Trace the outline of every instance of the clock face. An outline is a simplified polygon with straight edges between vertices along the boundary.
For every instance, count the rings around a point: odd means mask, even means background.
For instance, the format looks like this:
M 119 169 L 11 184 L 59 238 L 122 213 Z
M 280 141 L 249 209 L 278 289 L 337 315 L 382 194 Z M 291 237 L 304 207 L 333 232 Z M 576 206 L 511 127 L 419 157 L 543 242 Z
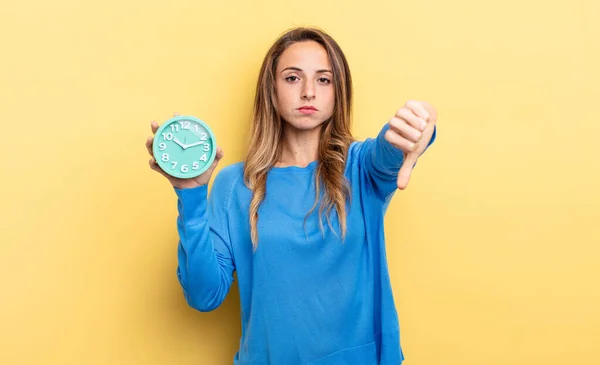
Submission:
M 153 149 L 154 157 L 159 166 L 167 173 L 172 176 L 179 178 L 193 178 L 205 172 L 211 165 L 214 160 L 216 153 L 216 141 L 213 133 L 206 123 L 197 118 L 189 116 L 179 116 L 168 120 L 160 126 L 155 135 L 153 145 Z

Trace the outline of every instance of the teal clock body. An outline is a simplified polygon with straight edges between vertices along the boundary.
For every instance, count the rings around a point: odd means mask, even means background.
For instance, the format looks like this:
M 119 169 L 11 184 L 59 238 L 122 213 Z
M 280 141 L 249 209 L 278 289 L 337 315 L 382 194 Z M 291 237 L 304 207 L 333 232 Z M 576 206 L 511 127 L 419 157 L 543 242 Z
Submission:
M 153 143 L 153 151 L 154 157 L 158 165 L 168 174 L 175 177 L 184 179 L 199 176 L 209 168 L 215 159 L 217 146 L 214 134 L 207 124 L 203 121 L 193 116 L 177 116 L 168 120 L 161 125 L 156 132 Z

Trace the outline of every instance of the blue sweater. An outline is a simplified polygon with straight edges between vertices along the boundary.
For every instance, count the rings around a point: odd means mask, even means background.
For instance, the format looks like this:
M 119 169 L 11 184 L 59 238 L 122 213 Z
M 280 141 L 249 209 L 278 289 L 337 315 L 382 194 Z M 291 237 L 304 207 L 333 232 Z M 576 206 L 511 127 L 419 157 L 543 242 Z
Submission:
M 304 219 L 314 202 L 316 161 L 303 168 L 295 167 L 272 168 L 268 173 L 265 199 L 259 210 L 257 251 L 253 253 L 250 236 L 249 207 L 251 192 L 243 183 L 243 164 L 239 163 L 225 167 L 216 175 L 209 197 L 207 185 L 186 189 L 175 189 L 178 199 L 178 278 L 188 305 L 200 311 L 209 311 L 218 307 L 228 293 L 236 271 L 241 303 L 242 332 L 234 364 L 243 365 L 399 365 L 404 358 L 400 344 L 399 323 L 392 292 L 386 259 L 384 236 L 384 213 L 396 189 L 397 173 L 403 161 L 403 154 L 384 139 L 387 124 L 376 138 L 353 142 L 349 151 L 344 175 L 350 183 L 352 200 L 347 206 L 347 237 L 341 240 L 337 215 L 334 210 L 330 218 L 334 232 L 323 217 L 324 232 L 320 228 L 317 208 L 304 224 Z

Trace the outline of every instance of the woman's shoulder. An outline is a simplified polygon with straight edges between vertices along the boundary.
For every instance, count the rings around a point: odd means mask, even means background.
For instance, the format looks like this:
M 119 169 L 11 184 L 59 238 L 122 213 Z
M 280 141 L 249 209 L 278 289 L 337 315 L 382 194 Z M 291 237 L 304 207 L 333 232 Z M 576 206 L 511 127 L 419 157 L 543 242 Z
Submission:
M 215 178 L 215 183 L 223 184 L 228 186 L 232 186 L 237 182 L 242 181 L 243 183 L 244 167 L 243 162 L 237 162 L 228 165 L 222 168 L 217 174 Z
M 366 141 L 362 140 L 354 140 L 350 145 L 348 149 L 347 160 L 347 164 L 350 164 L 356 161 L 357 161 Z
M 226 166 L 222 168 L 217 172 L 211 187 L 211 194 L 225 205 L 223 206 L 228 206 L 230 201 L 240 194 L 240 191 L 246 191 L 247 189 L 244 183 L 243 162 L 238 162 Z

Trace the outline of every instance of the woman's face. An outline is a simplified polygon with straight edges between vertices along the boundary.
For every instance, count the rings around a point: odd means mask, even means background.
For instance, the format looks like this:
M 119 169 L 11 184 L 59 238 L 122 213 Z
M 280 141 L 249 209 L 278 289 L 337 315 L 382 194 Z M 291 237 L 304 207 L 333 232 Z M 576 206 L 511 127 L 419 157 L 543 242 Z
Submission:
M 275 76 L 276 95 L 279 112 L 282 118 L 288 125 L 300 130 L 310 130 L 320 127 L 322 123 L 332 116 L 335 102 L 333 76 L 329 59 L 325 49 L 319 43 L 312 41 L 296 42 L 288 47 L 279 58 Z

